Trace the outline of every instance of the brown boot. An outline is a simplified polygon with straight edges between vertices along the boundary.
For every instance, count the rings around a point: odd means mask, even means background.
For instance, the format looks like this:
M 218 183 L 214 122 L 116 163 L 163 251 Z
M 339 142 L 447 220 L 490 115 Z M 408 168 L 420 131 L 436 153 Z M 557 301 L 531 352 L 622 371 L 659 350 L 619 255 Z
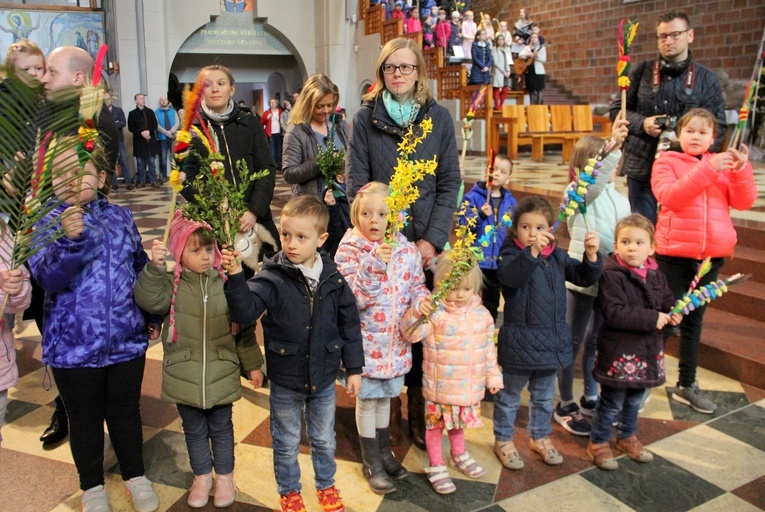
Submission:
M 425 426 L 424 399 L 422 393 L 422 387 L 407 388 L 408 406 L 408 414 L 409 428 L 412 439 L 412 443 L 418 448 L 422 450 L 426 450 L 425 443 Z
M 622 439 L 617 439 L 616 446 L 617 450 L 627 454 L 631 458 L 636 461 L 643 463 L 648 463 L 654 460 L 653 454 L 646 449 L 642 445 L 635 435 Z
M 401 444 L 403 435 L 401 429 L 402 414 L 401 411 L 402 402 L 400 396 L 391 399 L 390 404 L 390 417 L 389 426 L 390 430 L 389 445 L 392 446 L 397 446 Z

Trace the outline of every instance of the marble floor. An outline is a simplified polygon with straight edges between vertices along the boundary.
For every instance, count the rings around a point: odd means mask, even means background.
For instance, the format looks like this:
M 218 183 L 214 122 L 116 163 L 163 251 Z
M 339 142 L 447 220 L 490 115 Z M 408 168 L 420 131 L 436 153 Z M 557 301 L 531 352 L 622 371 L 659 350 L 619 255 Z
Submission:
M 699 414 L 669 398 L 669 387 L 655 388 L 639 422 L 639 437 L 656 456 L 654 463 L 642 465 L 621 457 L 619 471 L 607 472 L 595 468 L 585 455 L 587 438 L 573 436 L 554 423 L 551 438 L 565 459 L 563 465 L 549 468 L 529 450 L 527 396 L 519 413 L 516 443 L 527 467 L 519 471 L 504 470 L 492 453 L 492 402 L 483 403 L 484 427 L 466 431 L 468 451 L 489 471 L 476 481 L 451 470 L 458 492 L 444 497 L 433 492 L 424 474 L 426 454 L 406 442 L 393 450 L 412 474 L 397 483 L 398 491 L 383 497 L 371 494 L 361 473 L 360 452 L 354 421 L 353 403 L 338 386 L 337 433 L 337 484 L 349 510 L 362 512 L 381 511 L 409 512 L 422 511 L 457 512 L 482 511 L 748 511 L 765 510 L 765 392 L 703 369 L 698 374 L 702 386 L 721 409 L 713 416 Z M 55 388 L 45 392 L 44 386 L 50 382 L 40 361 L 40 338 L 35 326 L 29 324 L 16 341 L 21 379 L 18 386 L 9 390 L 10 401 L 0 449 L 0 510 L 40 512 L 80 510 L 77 475 L 67 441 L 45 450 L 38 440 L 54 409 Z M 162 511 L 188 510 L 185 502 L 192 477 L 176 408 L 160 401 L 162 347 L 156 343 L 148 350 L 141 404 L 147 477 L 155 483 Z M 268 389 L 254 390 L 243 380 L 244 398 L 234 405 L 237 500 L 230 510 L 263 511 L 279 507 L 272 467 L 269 426 Z M 132 209 L 146 247 L 163 232 L 169 197 L 169 187 L 114 193 L 113 200 Z M 547 155 L 547 163 L 531 163 L 525 156 L 516 164 L 513 188 L 541 194 L 563 189 L 567 181 L 567 168 L 557 164 L 560 155 Z M 133 510 L 121 485 L 116 459 L 107 438 L 105 458 L 106 484 L 113 511 Z M 309 512 L 321 510 L 314 494 L 309 448 L 303 441 L 300 452 L 303 492 Z M 467 179 L 479 179 L 484 164 L 481 158 L 467 157 Z M 275 213 L 290 196 L 289 187 L 279 179 L 274 202 Z M 667 384 L 673 385 L 677 377 L 677 359 L 667 359 Z M 757 170 L 761 194 L 757 206 L 765 207 L 762 167 Z M 575 383 L 575 397 L 582 393 L 580 374 Z M 755 221 L 765 220 L 760 212 Z M 205 510 L 215 510 L 210 502 Z

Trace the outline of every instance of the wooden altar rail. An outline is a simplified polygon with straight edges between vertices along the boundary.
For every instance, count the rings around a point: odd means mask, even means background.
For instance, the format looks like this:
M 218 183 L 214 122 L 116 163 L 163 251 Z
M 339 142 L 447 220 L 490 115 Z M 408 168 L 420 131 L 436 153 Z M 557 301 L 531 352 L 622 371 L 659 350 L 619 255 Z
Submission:
M 404 35 L 403 19 L 399 18 L 393 18 L 386 20 L 382 23 L 381 40 L 381 44 L 384 45 L 389 41 Z
M 365 34 L 368 35 L 382 32 L 383 23 L 385 22 L 385 8 L 380 4 L 378 4 L 366 10 L 366 14 L 364 18 L 365 28 Z

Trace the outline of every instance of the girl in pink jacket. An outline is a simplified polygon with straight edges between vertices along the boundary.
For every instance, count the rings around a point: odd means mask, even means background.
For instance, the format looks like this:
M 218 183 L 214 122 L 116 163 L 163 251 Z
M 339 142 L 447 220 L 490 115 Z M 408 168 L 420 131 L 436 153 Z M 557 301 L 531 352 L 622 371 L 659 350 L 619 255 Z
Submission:
M 716 136 L 717 118 L 708 110 L 697 108 L 689 111 L 678 121 L 677 130 L 681 152 L 671 150 L 663 152 L 653 166 L 651 178 L 652 190 L 661 206 L 656 229 L 656 260 L 676 298 L 681 297 L 693 278 L 701 261 L 708 257 L 712 259 L 712 269 L 699 281 L 699 287 L 716 280 L 724 258 L 732 253 L 738 239 L 728 209 L 746 210 L 752 207 L 757 197 L 752 165 L 748 160 L 748 148 L 743 144 L 740 152 L 735 149 L 716 154 L 708 152 Z M 679 381 L 672 394 L 674 400 L 689 406 L 701 413 L 713 414 L 718 406 L 703 394 L 696 381 L 696 375 L 703 318 L 706 306 L 702 306 L 686 316 L 680 328 Z
M 424 303 L 410 309 L 402 320 L 402 330 L 411 341 L 423 340 L 423 390 L 426 414 L 426 444 L 430 465 L 425 471 L 435 491 L 441 494 L 449 494 L 456 490 L 444 464 L 441 447 L 442 430 L 446 428 L 450 439 L 452 464 L 459 471 L 472 478 L 479 478 L 487 472 L 466 452 L 463 428 L 481 427 L 481 402 L 487 388 L 493 395 L 503 388 L 502 374 L 497 362 L 497 354 L 494 342 L 494 320 L 477 295 L 483 283 L 483 275 L 479 267 L 475 265 L 458 286 L 448 293 L 437 311 L 431 313 L 431 303 Z M 454 264 L 445 252 L 439 258 L 435 274 L 435 282 L 440 284 L 451 271 Z M 429 314 L 428 320 L 412 332 L 410 328 L 423 316 Z
M 356 419 L 362 453 L 363 471 L 372 491 L 378 494 L 385 494 L 396 490 L 392 480 L 407 477 L 407 471 L 392 455 L 389 445 L 389 423 L 391 399 L 399 396 L 403 388 L 404 376 L 412 367 L 411 345 L 403 336 L 398 322 L 411 305 L 430 301 L 418 248 L 401 234 L 397 234 L 395 244 L 385 243 L 383 239 L 386 231 L 388 211 L 385 200 L 388 195 L 388 185 L 372 181 L 358 191 L 351 207 L 350 216 L 354 228 L 346 232 L 338 248 L 335 258 L 338 269 L 347 281 L 357 300 L 363 340 L 365 363 L 362 375 L 362 386 L 356 401 Z

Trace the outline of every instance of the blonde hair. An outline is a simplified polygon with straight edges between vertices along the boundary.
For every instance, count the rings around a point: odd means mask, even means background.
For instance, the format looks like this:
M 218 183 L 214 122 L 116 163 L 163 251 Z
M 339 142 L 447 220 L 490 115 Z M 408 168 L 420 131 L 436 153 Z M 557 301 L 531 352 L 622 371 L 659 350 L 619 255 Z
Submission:
M 329 221 L 329 213 L 327 208 L 322 201 L 315 196 L 311 195 L 304 195 L 289 201 L 282 210 L 281 217 L 288 217 L 295 218 L 310 219 L 314 221 L 319 235 L 326 233 Z
M 583 169 L 588 163 L 589 159 L 595 158 L 602 147 L 604 143 L 604 139 L 600 137 L 592 135 L 587 135 L 578 141 L 574 148 L 571 159 L 571 178 L 576 179 L 579 170 Z
M 303 86 L 297 101 L 290 112 L 289 124 L 305 124 L 310 122 L 315 106 L 324 95 L 331 94 L 334 96 L 333 111 L 339 102 L 339 88 L 325 74 L 315 74 L 308 79 Z
M 432 94 L 429 87 L 429 82 L 427 74 L 427 68 L 421 48 L 414 39 L 399 37 L 388 42 L 383 48 L 378 59 L 375 73 L 376 81 L 370 91 L 361 98 L 365 101 L 374 101 L 381 96 L 385 89 L 385 82 L 382 67 L 393 53 L 401 49 L 409 49 L 414 53 L 416 62 L 418 76 L 418 80 L 415 85 L 414 94 L 415 101 L 423 106 L 428 100 L 432 99 Z
M 446 251 L 439 255 L 434 276 L 434 283 L 441 283 L 446 279 L 454 267 L 454 263 L 450 257 L 451 251 Z M 475 265 L 471 269 L 468 274 L 464 277 L 462 282 L 466 282 L 467 285 L 473 288 L 476 293 L 482 289 L 484 284 L 484 276 L 479 266 Z
M 9 74 L 15 73 L 15 61 L 19 54 L 38 55 L 43 59 L 43 67 L 45 70 L 45 57 L 41 49 L 33 42 L 27 39 L 22 39 L 17 42 L 12 44 L 8 48 L 4 64 L 5 72 Z
M 358 222 L 359 212 L 361 208 L 360 204 L 362 199 L 370 195 L 378 195 L 383 197 L 387 197 L 389 192 L 389 187 L 383 183 L 377 182 L 369 182 L 358 191 L 351 206 L 350 213 L 350 218 L 351 222 L 354 226 L 358 226 Z

